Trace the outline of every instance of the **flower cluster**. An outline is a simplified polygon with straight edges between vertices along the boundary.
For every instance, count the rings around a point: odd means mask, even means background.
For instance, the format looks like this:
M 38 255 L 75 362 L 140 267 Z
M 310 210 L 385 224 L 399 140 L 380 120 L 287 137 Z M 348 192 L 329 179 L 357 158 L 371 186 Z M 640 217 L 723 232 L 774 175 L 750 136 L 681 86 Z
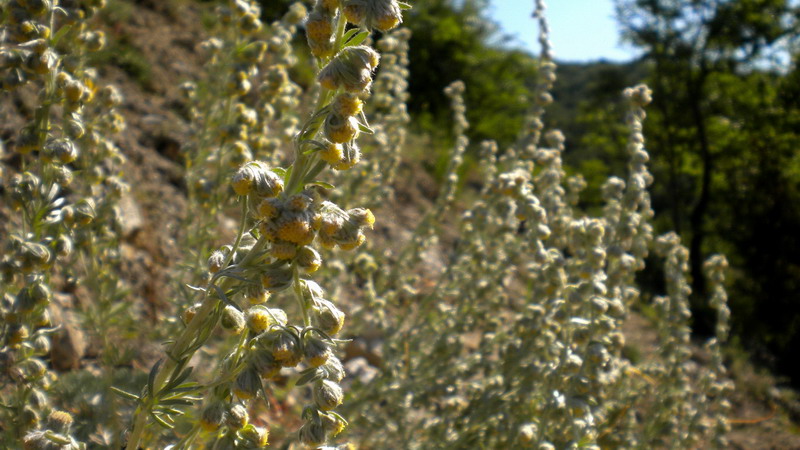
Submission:
M 374 446 L 431 442 L 453 448 L 479 445 L 495 448 L 628 448 L 640 446 L 697 445 L 708 440 L 724 443 L 729 382 L 725 380 L 719 345 L 715 338 L 707 347 L 715 362 L 709 370 L 689 366 L 687 254 L 674 233 L 653 242 L 652 211 L 648 189 L 652 182 L 642 132 L 645 108 L 652 95 L 644 85 L 628 89 L 622 95 L 629 109 L 625 118 L 629 131 L 627 179 L 612 177 L 601 187 L 604 203 L 601 214 L 593 216 L 579 210 L 580 196 L 587 183 L 581 176 L 567 176 L 562 161 L 566 138 L 557 130 L 544 132 L 544 107 L 553 100 L 549 92 L 555 80 L 542 1 L 536 1 L 543 48 L 536 102 L 531 108 L 529 133 L 498 157 L 496 143 L 483 142 L 480 163 L 483 185 L 476 200 L 455 225 L 460 232 L 452 247 L 440 246 L 447 259 L 441 272 L 422 271 L 428 282 L 408 287 L 409 274 L 419 269 L 416 253 L 399 254 L 396 263 L 406 275 L 404 282 L 373 272 L 368 297 L 394 299 L 404 310 L 395 321 L 388 311 L 378 323 L 386 336 L 394 336 L 379 349 L 384 365 L 376 379 L 358 391 L 363 400 L 352 407 L 370 411 L 358 425 L 360 429 L 379 428 L 381 433 L 365 433 L 362 442 Z M 655 322 L 660 334 L 660 353 L 643 361 L 632 358 L 622 330 L 634 307 L 647 304 L 634 280 L 652 250 L 666 258 L 667 295 L 652 302 L 658 312 Z M 719 339 L 725 339 L 727 317 L 719 257 L 708 263 L 709 277 L 715 280 L 712 302 L 719 311 Z M 445 215 L 426 223 L 427 215 L 411 240 L 422 243 L 430 228 L 443 226 Z M 369 400 L 378 398 L 403 407 L 389 411 L 371 404 Z M 434 207 L 438 212 L 450 194 L 445 187 Z M 398 425 L 390 430 L 380 425 L 387 422 Z
M 53 292 L 65 290 L 63 279 L 84 285 L 92 301 L 76 311 L 84 328 L 94 337 L 107 336 L 108 326 L 92 319 L 101 315 L 117 319 L 120 332 L 128 325 L 123 307 L 111 311 L 111 303 L 125 287 L 114 269 L 120 258 L 116 248 L 120 233 L 120 215 L 117 203 L 128 187 L 118 176 L 125 159 L 110 137 L 124 129 L 124 121 L 118 110 L 123 98 L 115 87 L 100 85 L 97 71 L 87 65 L 88 55 L 105 47 L 105 33 L 90 28 L 90 20 L 102 6 L 102 2 L 72 3 L 60 5 L 49 2 L 12 2 L 3 7 L 3 43 L 0 56 L 3 90 L 10 95 L 21 95 L 28 90 L 38 96 L 30 122 L 23 126 L 10 147 L 19 155 L 19 172 L 9 174 L 4 184 L 7 203 L 18 213 L 4 228 L 10 238 L 0 264 L 3 269 L 1 312 L 4 319 L 2 330 L 3 377 L 8 375 L 15 379 L 19 391 L 0 389 L 1 402 L 10 408 L 3 410 L 3 439 L 17 440 L 51 409 L 45 392 L 58 380 L 43 361 L 52 349 L 51 338 L 57 332 L 56 344 L 67 332 L 51 320 Z M 53 367 L 67 368 L 77 363 L 73 361 L 53 361 Z M 106 352 L 105 340 L 98 345 L 104 360 L 114 352 Z
M 248 424 L 248 413 L 286 368 L 298 370 L 297 386 L 310 385 L 311 401 L 300 414 L 304 422 L 294 436 L 302 443 L 313 447 L 323 445 L 347 426 L 345 419 L 334 411 L 345 399 L 341 384 L 345 371 L 335 352 L 346 316 L 310 276 L 324 264 L 315 244 L 327 249 L 353 250 L 366 242 L 365 230 L 372 228 L 375 218 L 369 208 L 344 209 L 322 198 L 319 187 L 334 188 L 316 178 L 327 166 L 340 171 L 356 166 L 361 157 L 356 141 L 360 132 L 371 132 L 362 108 L 380 58 L 375 49 L 353 42 L 366 36 L 345 32 L 345 20 L 336 2 L 318 1 L 306 21 L 306 32 L 313 51 L 323 65 L 317 78 L 321 87 L 316 109 L 294 137 L 295 160 L 286 170 L 261 160 L 244 162 L 230 175 L 229 182 L 243 211 L 238 234 L 234 242 L 211 253 L 207 261 L 208 285 L 195 291 L 202 292 L 202 300 L 189 306 L 182 315 L 185 327 L 169 349 L 170 359 L 155 367 L 143 395 L 124 394 L 139 401 L 139 407 L 127 446 L 135 449 L 147 434 L 149 416 L 168 424 L 176 422 L 176 412 L 165 406 L 177 398 L 190 403 L 196 400 L 180 383 L 191 374 L 187 362 L 218 325 L 232 338 L 222 349 L 213 380 L 190 390 L 205 393 L 203 405 L 190 431 L 177 444 L 188 445 L 206 440 L 235 446 L 264 445 L 268 432 Z M 333 47 L 331 53 L 314 52 L 316 42 L 325 40 Z M 264 86 L 275 96 L 283 83 L 268 79 Z M 282 303 L 287 293 L 296 300 L 294 309 Z M 329 28 L 320 17 L 325 13 L 332 22 Z

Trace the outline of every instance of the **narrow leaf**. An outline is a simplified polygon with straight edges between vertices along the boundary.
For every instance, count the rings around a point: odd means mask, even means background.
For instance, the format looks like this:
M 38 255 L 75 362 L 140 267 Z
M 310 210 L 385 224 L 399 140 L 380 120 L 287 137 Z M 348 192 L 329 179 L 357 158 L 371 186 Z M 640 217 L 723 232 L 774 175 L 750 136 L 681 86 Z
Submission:
M 115 387 L 111 386 L 110 388 L 112 392 L 124 398 L 125 398 L 139 401 L 140 397 L 134 394 L 125 391 Z
M 163 359 L 159 359 L 154 365 L 151 370 L 148 376 L 147 392 L 150 394 L 154 393 L 154 384 L 157 373 L 159 368 L 163 362 Z
M 174 429 L 173 425 L 167 422 L 157 414 L 151 412 L 151 416 L 158 424 L 167 429 L 170 430 Z
M 323 188 L 331 190 L 336 188 L 335 187 L 335 186 L 329 183 L 316 180 L 318 181 L 313 181 L 305 184 L 308 185 L 314 185 L 319 186 Z
M 352 28 L 345 33 L 342 38 L 343 42 L 347 42 L 351 39 L 357 34 L 361 31 L 357 28 Z
M 352 46 L 356 46 L 360 44 L 368 37 L 370 33 L 367 31 L 362 31 L 359 33 L 349 41 L 346 42 L 345 47 Z

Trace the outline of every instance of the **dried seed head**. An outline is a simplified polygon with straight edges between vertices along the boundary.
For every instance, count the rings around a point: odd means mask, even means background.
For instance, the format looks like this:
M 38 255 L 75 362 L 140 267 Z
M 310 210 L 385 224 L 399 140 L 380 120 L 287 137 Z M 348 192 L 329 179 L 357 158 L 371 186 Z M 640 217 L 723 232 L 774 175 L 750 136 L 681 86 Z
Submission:
M 181 316 L 184 323 L 188 325 L 195 316 L 198 311 L 202 305 L 201 303 L 196 303 L 188 307 L 184 310 Z

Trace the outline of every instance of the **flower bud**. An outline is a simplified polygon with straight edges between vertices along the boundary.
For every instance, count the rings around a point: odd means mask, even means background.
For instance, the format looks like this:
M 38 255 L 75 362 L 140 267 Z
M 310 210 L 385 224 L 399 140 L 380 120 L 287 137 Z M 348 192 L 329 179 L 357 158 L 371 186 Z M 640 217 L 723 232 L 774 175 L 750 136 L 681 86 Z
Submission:
M 311 247 L 305 246 L 297 252 L 297 264 L 307 272 L 312 273 L 318 270 L 321 265 L 322 261 L 321 257 L 317 251 Z
M 239 26 L 242 31 L 247 34 L 257 33 L 261 30 L 263 26 L 261 22 L 255 14 L 250 11 L 243 16 L 239 20 Z
M 352 46 L 342 49 L 320 72 L 317 79 L 323 88 L 334 90 L 341 87 L 351 93 L 361 93 L 368 90 L 372 82 L 371 72 L 377 67 L 380 58 L 378 52 L 367 46 Z
M 306 245 L 312 242 L 314 237 L 314 233 L 309 220 L 299 216 L 289 217 L 279 223 L 277 227 L 277 237 L 285 241 L 300 245 Z
M 341 117 L 349 117 L 356 116 L 362 112 L 363 103 L 357 95 L 352 93 L 342 93 L 337 95 L 331 104 L 332 112 Z
M 35 303 L 37 305 L 45 305 L 49 304 L 52 296 L 50 289 L 44 283 L 40 282 L 35 282 L 29 289 L 29 293 L 31 298 Z
M 229 408 L 225 417 L 225 423 L 230 429 L 235 430 L 239 430 L 245 427 L 248 423 L 249 418 L 247 410 L 242 404 L 233 405 Z
M 345 314 L 341 311 L 331 302 L 327 300 L 319 300 L 316 308 L 315 309 L 317 322 L 320 329 L 327 334 L 334 335 L 338 333 L 343 327 L 345 318 Z
M 344 154 L 342 144 L 337 143 L 327 142 L 325 148 L 319 151 L 320 159 L 321 159 L 331 165 L 335 165 L 339 163 L 343 158 Z
M 74 420 L 72 416 L 68 413 L 63 411 L 55 410 L 49 414 L 46 423 L 46 428 L 57 433 L 67 434 Z
M 273 242 L 270 251 L 271 256 L 277 259 L 282 260 L 291 260 L 296 256 L 297 252 L 297 247 L 294 243 L 279 240 Z
M 188 325 L 195 316 L 197 311 L 199 310 L 202 305 L 201 303 L 197 303 L 186 308 L 183 312 L 181 316 L 184 324 Z
M 273 378 L 279 374 L 282 366 L 272 355 L 271 351 L 260 348 L 255 348 L 251 355 L 250 365 L 262 377 L 268 380 Z
M 75 160 L 78 155 L 78 151 L 75 145 L 72 141 L 65 139 L 49 140 L 44 146 L 43 157 L 46 160 L 56 159 L 63 164 L 67 164 Z
M 81 199 L 75 206 L 75 221 L 79 224 L 83 225 L 87 225 L 93 221 L 96 216 L 94 201 L 91 199 Z
M 261 278 L 262 287 L 271 292 L 275 292 L 283 290 L 292 285 L 292 273 L 291 269 L 285 266 L 276 268 L 269 269 L 262 273 Z
M 402 14 L 397 0 L 344 0 L 344 13 L 347 20 L 356 25 L 364 27 L 370 30 L 375 29 L 386 31 L 390 30 L 402 22 Z
M 268 444 L 269 433 L 267 429 L 262 427 L 258 427 L 251 425 L 247 425 L 238 433 L 250 443 L 260 448 L 267 446 Z
M 337 163 L 331 166 L 336 170 L 345 170 L 349 169 L 353 167 L 360 161 L 361 155 L 359 148 L 354 141 L 344 143 L 343 148 L 343 155 L 341 160 Z
M 220 401 L 214 401 L 206 405 L 201 414 L 200 421 L 200 425 L 205 431 L 212 432 L 217 430 L 223 423 L 226 413 L 224 404 Z
M 320 417 L 323 427 L 330 436 L 334 437 L 341 433 L 346 427 L 346 423 L 339 417 L 337 415 L 333 414 L 320 413 Z
M 370 209 L 364 208 L 355 208 L 347 211 L 351 221 L 357 226 L 361 228 L 366 227 L 372 229 L 375 222 L 375 218 L 373 214 Z
M 286 313 L 279 309 L 269 309 L 263 306 L 258 305 L 250 308 L 246 314 L 246 320 L 248 328 L 255 334 L 260 334 L 268 329 L 273 325 L 285 325 L 286 321 Z
M 267 221 L 275 218 L 279 215 L 282 208 L 282 201 L 276 198 L 268 198 L 263 200 L 258 204 L 257 209 L 257 216 L 259 219 Z
M 307 38 L 309 42 L 320 42 L 330 40 L 333 34 L 333 21 L 334 17 L 321 9 L 315 9 L 307 17 L 305 25 Z
M 260 197 L 268 198 L 277 196 L 283 189 L 283 180 L 276 174 L 268 169 L 267 165 L 260 161 L 251 161 L 242 166 L 234 175 L 232 179 L 232 186 L 237 195 L 244 196 L 254 192 Z
M 290 6 L 288 11 L 284 15 L 281 20 L 291 25 L 296 25 L 300 23 L 306 15 L 307 11 L 305 5 L 299 2 L 295 2 Z
M 216 250 L 210 256 L 208 260 L 208 268 L 209 272 L 213 273 L 217 273 L 222 267 L 225 262 L 226 256 L 222 251 Z
M 307 422 L 302 426 L 298 432 L 298 435 L 300 442 L 307 446 L 315 448 L 324 444 L 326 440 L 326 434 L 322 424 L 312 421 Z
M 57 238 L 55 245 L 55 251 L 58 256 L 67 257 L 72 253 L 73 246 L 72 241 L 67 235 L 62 235 Z
M 342 116 L 335 114 L 329 114 L 326 119 L 324 125 L 324 134 L 327 139 L 334 143 L 345 143 L 355 139 L 358 135 L 358 122 L 354 117 Z
M 263 387 L 259 375 L 252 367 L 245 369 L 239 374 L 234 383 L 232 389 L 233 393 L 242 399 L 250 399 L 256 397 Z
M 232 306 L 229 305 L 224 308 L 220 322 L 223 329 L 235 335 L 241 333 L 245 326 L 245 318 L 241 311 L 238 310 Z
M 12 346 L 17 345 L 21 343 L 29 337 L 29 332 L 27 327 L 23 325 L 19 324 L 14 324 L 10 325 L 6 331 L 6 340 L 7 344 Z
M 277 334 L 272 346 L 272 356 L 278 361 L 282 362 L 293 358 L 294 354 L 299 348 L 300 344 L 294 335 L 287 331 L 282 331 Z
M 313 400 L 318 408 L 323 411 L 329 411 L 335 408 L 341 404 L 343 400 L 343 392 L 340 386 L 336 383 L 330 380 L 320 380 L 315 383 L 313 390 Z
M 310 336 L 305 339 L 303 347 L 304 354 L 307 364 L 311 367 L 318 367 L 326 363 L 327 361 L 332 355 L 331 347 L 327 342 L 317 337 Z
M 257 305 L 265 303 L 269 300 L 270 296 L 270 292 L 260 286 L 255 285 L 251 285 L 245 289 L 244 298 L 252 305 Z

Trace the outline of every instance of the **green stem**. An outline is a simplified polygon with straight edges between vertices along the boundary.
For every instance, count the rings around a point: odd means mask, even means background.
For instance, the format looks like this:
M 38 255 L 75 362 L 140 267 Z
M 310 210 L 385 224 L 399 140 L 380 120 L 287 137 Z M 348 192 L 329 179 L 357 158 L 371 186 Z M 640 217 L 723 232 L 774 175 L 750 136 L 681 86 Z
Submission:
M 295 143 L 295 151 L 296 157 L 291 175 L 286 185 L 286 195 L 291 195 L 301 190 L 306 182 L 310 181 L 306 173 L 309 169 L 309 165 L 314 165 L 316 154 L 304 155 L 302 142 Z M 340 14 L 337 18 L 336 30 L 334 41 L 334 56 L 341 48 L 342 40 L 346 27 L 346 19 Z M 334 93 L 335 92 L 321 87 L 312 117 L 329 103 Z M 321 122 L 309 135 L 316 136 L 321 126 Z
M 174 375 L 175 370 L 178 365 L 178 357 L 185 359 L 191 358 L 192 354 L 186 354 L 189 348 L 200 333 L 202 326 L 206 324 L 206 320 L 216 307 L 219 299 L 211 295 L 217 280 L 213 278 L 205 292 L 203 303 L 195 315 L 181 334 L 167 352 L 168 358 L 160 368 L 153 383 L 153 391 L 145 404 L 141 405 L 137 410 L 133 429 L 126 448 L 130 450 L 138 449 L 143 432 L 147 425 L 147 418 L 155 400 L 154 396 L 169 378 Z M 267 241 L 262 237 L 239 264 L 243 266 L 252 260 L 264 247 Z M 219 284 L 224 291 L 232 281 L 229 277 Z
M 310 318 L 305 300 L 303 296 L 302 289 L 300 283 L 299 271 L 296 265 L 293 268 L 293 290 L 303 316 L 304 324 L 305 328 L 311 326 Z

